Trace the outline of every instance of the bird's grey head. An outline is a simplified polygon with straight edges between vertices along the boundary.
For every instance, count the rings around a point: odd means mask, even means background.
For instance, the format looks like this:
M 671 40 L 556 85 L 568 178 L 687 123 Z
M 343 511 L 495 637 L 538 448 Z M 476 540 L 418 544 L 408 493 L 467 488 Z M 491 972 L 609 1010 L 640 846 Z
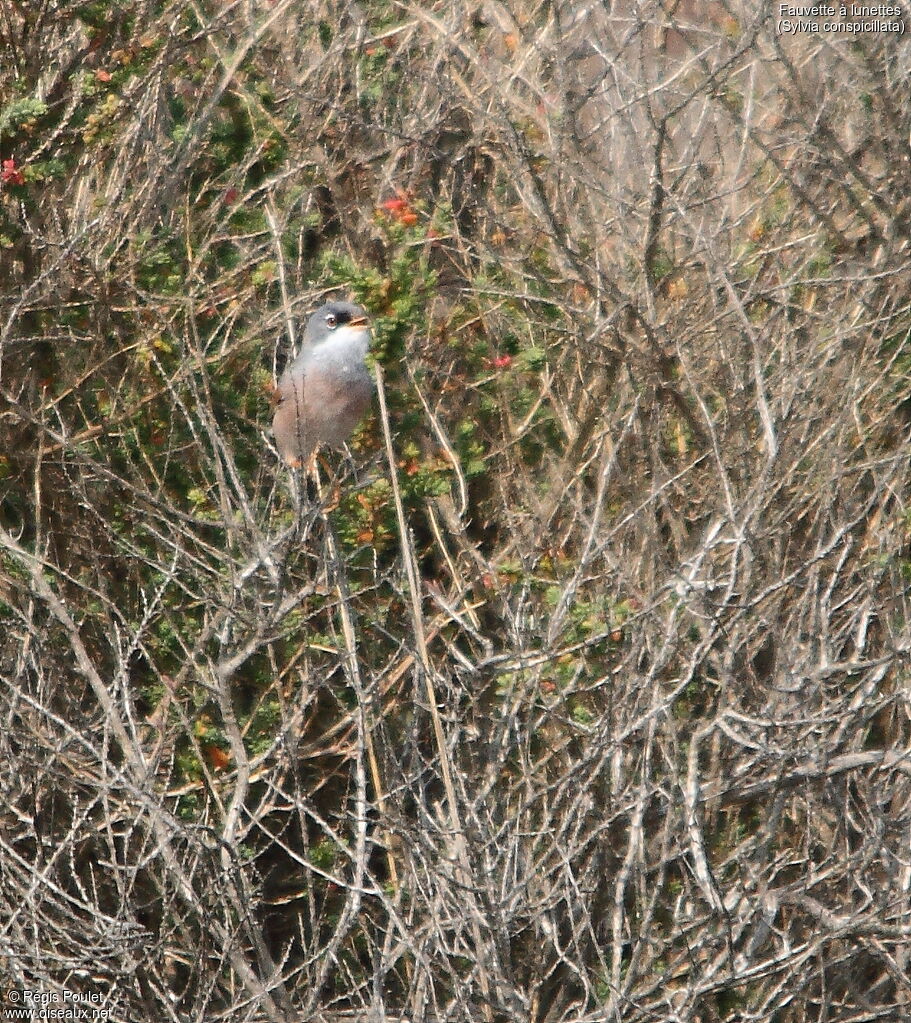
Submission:
M 368 331 L 368 319 L 365 310 L 358 304 L 346 301 L 332 301 L 324 305 L 314 312 L 308 322 L 306 330 L 306 341 L 312 345 L 328 339 L 337 333 L 346 334 L 353 329 L 360 333 Z

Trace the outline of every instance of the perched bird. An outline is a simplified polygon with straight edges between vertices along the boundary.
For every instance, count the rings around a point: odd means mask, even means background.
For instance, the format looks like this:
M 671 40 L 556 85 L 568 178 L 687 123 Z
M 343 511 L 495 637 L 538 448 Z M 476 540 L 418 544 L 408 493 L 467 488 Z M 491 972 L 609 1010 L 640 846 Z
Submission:
M 323 305 L 309 319 L 299 355 L 286 368 L 278 384 L 280 402 L 273 417 L 273 433 L 282 459 L 290 466 L 308 465 L 320 445 L 342 448 L 369 408 L 375 385 L 364 359 L 371 343 L 367 316 L 363 308 L 351 302 L 335 301 Z

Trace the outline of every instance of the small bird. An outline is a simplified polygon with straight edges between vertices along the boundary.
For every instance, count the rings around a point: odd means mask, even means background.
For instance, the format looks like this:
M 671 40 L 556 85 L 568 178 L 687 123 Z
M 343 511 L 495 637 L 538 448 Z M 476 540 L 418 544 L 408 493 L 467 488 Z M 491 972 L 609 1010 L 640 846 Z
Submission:
M 280 456 L 290 466 L 308 465 L 319 446 L 324 444 L 341 449 L 370 406 L 375 384 L 365 362 L 371 339 L 367 314 L 358 304 L 344 301 L 332 301 L 320 307 L 309 319 L 299 355 L 286 368 L 278 384 L 280 402 L 273 417 L 273 431 Z

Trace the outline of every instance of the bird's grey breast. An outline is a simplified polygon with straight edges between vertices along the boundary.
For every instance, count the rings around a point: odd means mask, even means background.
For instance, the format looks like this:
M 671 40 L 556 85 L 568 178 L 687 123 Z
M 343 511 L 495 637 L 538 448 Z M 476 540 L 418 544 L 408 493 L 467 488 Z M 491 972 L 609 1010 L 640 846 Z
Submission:
M 319 374 L 337 378 L 347 383 L 358 383 L 369 382 L 372 389 L 373 381 L 367 368 L 365 360 L 369 346 L 369 334 L 365 331 L 352 332 L 346 337 L 332 337 L 313 346 L 307 361 L 308 368 Z

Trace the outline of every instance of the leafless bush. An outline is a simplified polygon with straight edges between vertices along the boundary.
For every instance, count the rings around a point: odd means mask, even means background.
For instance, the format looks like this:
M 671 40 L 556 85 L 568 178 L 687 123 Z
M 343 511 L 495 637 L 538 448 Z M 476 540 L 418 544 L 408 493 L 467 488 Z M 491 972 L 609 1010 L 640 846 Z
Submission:
M 14 989 L 99 993 L 113 1020 L 892 1020 L 911 1017 L 911 796 L 906 658 L 908 650 L 909 209 L 908 52 L 892 34 L 778 36 L 770 13 L 737 3 L 500 4 L 134 3 L 2 3 L 0 431 L 1 710 L 0 963 Z M 330 289 L 353 292 L 374 312 L 381 404 L 345 457 L 323 468 L 320 494 L 280 467 L 269 437 L 268 385 L 317 299 Z

